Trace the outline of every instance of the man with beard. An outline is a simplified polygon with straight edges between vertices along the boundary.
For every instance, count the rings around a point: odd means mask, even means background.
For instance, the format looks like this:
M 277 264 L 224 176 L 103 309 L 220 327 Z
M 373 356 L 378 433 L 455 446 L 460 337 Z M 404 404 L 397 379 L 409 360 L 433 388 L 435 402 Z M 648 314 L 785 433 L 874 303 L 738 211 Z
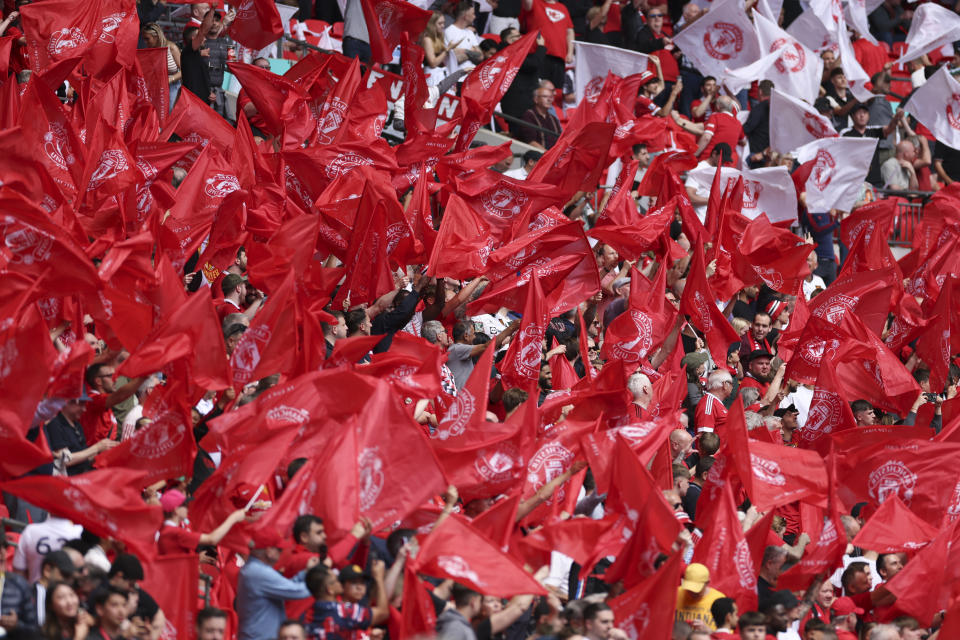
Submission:
M 752 387 L 758 389 L 761 397 L 765 396 L 770 387 L 770 383 L 773 378 L 771 371 L 771 366 L 772 354 L 768 351 L 762 349 L 758 349 L 749 354 L 749 359 L 747 365 L 748 369 L 740 384 L 741 388 L 747 388 Z

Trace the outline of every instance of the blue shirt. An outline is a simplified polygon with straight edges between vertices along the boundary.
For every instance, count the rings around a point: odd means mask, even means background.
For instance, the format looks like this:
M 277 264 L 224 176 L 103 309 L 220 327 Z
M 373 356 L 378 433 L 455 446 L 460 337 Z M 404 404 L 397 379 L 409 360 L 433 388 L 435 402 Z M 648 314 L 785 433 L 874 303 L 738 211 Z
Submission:
M 292 579 L 286 578 L 270 566 L 254 557 L 250 557 L 244 567 L 240 569 L 236 600 L 236 608 L 239 620 L 238 640 L 272 640 L 276 638 L 279 627 L 286 618 L 284 604 L 286 600 L 294 600 L 312 597 L 304 582 L 305 571 L 298 574 Z

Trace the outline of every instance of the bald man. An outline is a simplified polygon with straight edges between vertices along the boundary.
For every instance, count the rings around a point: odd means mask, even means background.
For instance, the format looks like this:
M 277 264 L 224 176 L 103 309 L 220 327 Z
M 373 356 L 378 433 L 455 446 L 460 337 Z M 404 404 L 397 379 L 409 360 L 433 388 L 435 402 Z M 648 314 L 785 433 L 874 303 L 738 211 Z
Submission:
M 673 463 L 678 463 L 682 464 L 685 459 L 691 452 L 693 440 L 692 436 L 687 432 L 680 429 L 673 430 L 669 436 L 670 450 Z
M 917 156 L 914 144 L 907 139 L 897 144 L 895 156 L 888 159 L 881 165 L 881 176 L 885 188 L 895 191 L 912 190 L 917 190 L 919 186 L 914 164 Z

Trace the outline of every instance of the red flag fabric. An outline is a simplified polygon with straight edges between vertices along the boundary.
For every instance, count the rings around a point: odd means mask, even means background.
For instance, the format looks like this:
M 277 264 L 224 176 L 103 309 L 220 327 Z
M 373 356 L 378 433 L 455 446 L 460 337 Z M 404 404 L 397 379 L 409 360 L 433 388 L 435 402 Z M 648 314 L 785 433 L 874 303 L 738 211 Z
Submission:
M 157 481 L 192 475 L 194 458 L 197 452 L 192 430 L 193 425 L 181 382 L 177 381 L 166 387 L 157 387 L 145 401 L 145 416 L 153 421 L 116 447 L 104 452 L 95 459 L 96 468 L 122 468 L 145 471 L 144 485 L 148 485 Z
M 855 314 L 878 336 L 883 332 L 898 279 L 894 266 L 886 269 L 851 274 L 837 279 L 825 290 L 807 303 L 811 315 L 822 318 L 839 326 L 847 313 Z
M 895 198 L 886 198 L 857 208 L 841 221 L 839 239 L 848 248 L 853 246 L 858 237 L 862 234 L 869 240 L 875 233 L 885 239 L 891 234 L 897 208 L 897 202 Z
M 281 38 L 283 34 L 283 26 L 281 17 L 274 1 L 270 0 L 248 0 L 237 5 L 237 15 L 229 30 L 231 38 L 237 42 L 253 50 L 261 49 Z
M 434 633 L 436 629 L 436 611 L 430 593 L 431 589 L 423 582 L 411 568 L 412 562 L 408 561 L 404 567 L 404 574 L 402 599 L 403 605 L 402 610 L 404 633 L 409 636 Z
M 471 523 L 476 530 L 492 541 L 498 544 L 501 550 L 505 552 L 509 549 L 510 540 L 515 529 L 517 512 L 520 502 L 520 495 L 518 491 L 512 495 L 500 500 L 491 507 L 487 509 L 474 518 Z
M 626 592 L 608 602 L 614 614 L 614 623 L 616 627 L 623 630 L 631 640 L 643 640 L 655 638 L 669 638 L 672 632 L 676 602 L 676 589 L 679 585 L 683 567 L 682 553 L 675 553 L 664 563 L 656 573 Z
M 424 30 L 432 14 L 416 6 L 402 0 L 361 0 L 371 51 L 371 61 L 383 64 L 392 62 L 394 49 L 403 41 L 405 32 L 411 39 L 417 38 Z
M 590 192 L 595 190 L 604 166 L 602 161 L 606 158 L 616 127 L 615 123 L 591 122 L 579 130 L 567 128 L 551 149 L 538 162 L 528 177 L 529 181 L 552 185 L 556 186 L 556 198 L 563 203 L 578 191 Z
M 29 60 L 35 73 L 39 73 L 52 64 L 70 58 L 85 56 L 98 40 L 102 32 L 102 0 L 93 0 L 79 5 L 69 0 L 45 0 L 22 7 L 21 22 L 29 53 Z
M 199 557 L 195 554 L 170 554 L 153 557 L 144 567 L 144 578 L 140 586 L 155 599 L 160 608 L 164 612 L 165 622 L 164 627 L 159 636 L 159 640 L 170 640 L 189 639 L 195 637 L 199 574 Z
M 717 306 L 714 294 L 707 280 L 705 269 L 706 269 L 702 247 L 697 244 L 694 251 L 680 303 L 680 311 L 690 316 L 691 323 L 702 331 L 714 362 L 725 364 L 728 346 L 741 339 Z
M 427 275 L 460 278 L 472 278 L 484 273 L 493 244 L 490 227 L 483 219 L 456 194 L 451 194 L 447 203 L 428 265 Z
M 503 553 L 496 544 L 483 536 L 458 515 L 453 514 L 445 520 L 421 541 L 419 550 L 413 562 L 413 570 L 434 576 L 452 579 L 485 595 L 508 597 L 523 594 L 546 595 L 545 589 L 511 557 Z
M 749 445 L 752 475 L 751 485 L 747 489 L 753 503 L 761 512 L 773 507 L 803 499 L 811 503 L 825 504 L 827 496 L 827 473 L 822 459 L 818 453 L 750 439 Z
M 945 561 L 951 554 L 951 546 L 955 532 L 955 525 L 951 524 L 942 528 L 936 538 L 908 562 L 905 567 L 889 581 L 885 583 L 886 588 L 897 597 L 896 608 L 918 620 L 923 628 L 931 625 L 935 614 L 946 607 L 948 592 L 938 586 L 951 583 L 948 577 L 952 563 Z
M 774 290 L 791 295 L 797 292 L 803 280 L 809 273 L 806 261 L 813 247 L 791 232 L 771 224 L 765 215 L 760 215 L 748 224 L 743 234 L 740 250 L 743 256 L 755 270 L 758 277 Z
M 853 540 L 851 544 L 880 553 L 894 553 L 902 551 L 911 551 L 922 548 L 938 536 L 939 530 L 916 515 L 906 507 L 897 493 L 883 502 L 864 524 Z
M 612 359 L 621 360 L 628 364 L 642 362 L 662 344 L 670 330 L 677 312 L 673 306 L 666 303 L 665 295 L 666 267 L 661 263 L 653 283 L 646 290 L 646 279 L 635 267 L 631 267 L 630 297 L 627 310 L 615 319 L 608 327 L 601 350 L 601 357 L 607 360 Z
M 285 372 L 293 365 L 296 343 L 296 312 L 294 302 L 294 276 L 291 270 L 280 286 L 270 296 L 265 305 L 256 315 L 248 328 L 241 336 L 230 357 L 230 363 L 233 375 L 233 387 L 239 388 L 251 381 L 260 379 L 274 373 Z
M 656 249 L 665 243 L 665 237 L 673 220 L 674 213 L 676 209 L 677 201 L 672 199 L 661 206 L 649 211 L 637 221 L 629 224 L 610 224 L 602 226 L 598 225 L 589 231 L 590 236 L 614 247 L 622 258 L 633 260 L 639 259 L 645 252 Z
M 519 330 L 512 338 L 508 349 L 501 366 L 502 381 L 505 388 L 520 388 L 532 393 L 537 387 L 543 351 L 543 346 L 546 330 L 550 319 L 538 278 L 532 277 L 527 287 L 526 300 Z
M 829 452 L 830 434 L 857 427 L 849 402 L 844 396 L 836 376 L 836 365 L 828 358 L 820 370 L 804 426 L 799 432 L 799 447 L 818 450 L 823 456 Z
M 140 557 L 149 558 L 154 555 L 155 535 L 162 522 L 162 514 L 159 507 L 145 504 L 141 496 L 141 489 L 146 486 L 144 472 L 125 469 L 104 469 L 73 476 L 28 476 L 0 484 L 1 490 L 19 497 L 60 517 L 68 519 L 97 535 L 119 540 Z
M 704 531 L 704 535 L 696 544 L 692 561 L 702 563 L 709 569 L 711 587 L 736 600 L 738 608 L 747 611 L 755 610 L 757 606 L 757 570 L 754 565 L 751 552 L 736 512 L 736 506 L 731 487 L 728 482 L 721 491 L 720 501 L 713 513 L 713 519 L 704 527 L 702 519 L 698 518 L 698 524 Z
M 455 398 L 441 418 L 436 429 L 430 434 L 431 438 L 444 442 L 446 446 L 456 447 L 468 439 L 485 431 L 486 409 L 489 392 L 491 371 L 495 349 L 495 344 L 492 340 L 478 360 L 469 378 L 462 388 L 458 390 Z

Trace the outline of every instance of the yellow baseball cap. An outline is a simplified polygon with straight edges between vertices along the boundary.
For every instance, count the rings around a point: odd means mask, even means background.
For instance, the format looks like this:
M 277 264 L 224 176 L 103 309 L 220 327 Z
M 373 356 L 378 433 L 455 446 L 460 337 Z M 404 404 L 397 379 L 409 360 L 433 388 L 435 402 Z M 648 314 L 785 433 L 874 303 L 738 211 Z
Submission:
M 698 593 L 702 592 L 710 578 L 709 570 L 705 565 L 698 563 L 693 563 L 689 565 L 684 573 L 681 583 L 682 588 L 693 593 Z

